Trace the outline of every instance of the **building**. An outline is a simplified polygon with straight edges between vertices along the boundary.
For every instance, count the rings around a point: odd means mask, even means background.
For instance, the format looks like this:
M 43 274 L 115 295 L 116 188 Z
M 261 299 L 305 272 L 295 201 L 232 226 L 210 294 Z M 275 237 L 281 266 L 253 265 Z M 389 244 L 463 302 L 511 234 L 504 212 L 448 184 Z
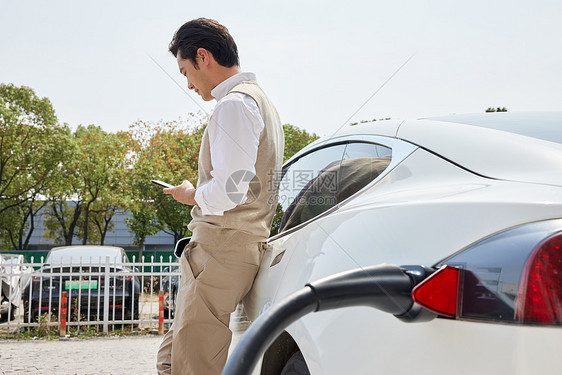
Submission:
M 118 246 L 124 248 L 127 252 L 130 258 L 139 254 L 140 250 L 138 246 L 133 245 L 134 235 L 129 229 L 125 220 L 132 215 L 126 211 L 117 211 L 112 219 L 113 230 L 107 233 L 105 240 L 104 245 Z M 33 256 L 35 261 L 39 261 L 41 256 L 45 255 L 47 251 L 56 246 L 60 246 L 51 239 L 46 238 L 44 235 L 45 231 L 44 226 L 45 217 L 41 210 L 35 218 L 35 228 L 32 234 L 29 245 L 29 250 L 23 251 L 8 251 L 12 253 L 15 252 L 25 254 L 28 260 Z M 167 257 L 173 253 L 175 243 L 173 235 L 161 231 L 156 234 L 147 237 L 143 249 L 143 254 L 148 261 L 152 255 L 157 259 L 161 256 Z M 73 241 L 73 245 L 82 245 L 81 240 L 76 237 Z

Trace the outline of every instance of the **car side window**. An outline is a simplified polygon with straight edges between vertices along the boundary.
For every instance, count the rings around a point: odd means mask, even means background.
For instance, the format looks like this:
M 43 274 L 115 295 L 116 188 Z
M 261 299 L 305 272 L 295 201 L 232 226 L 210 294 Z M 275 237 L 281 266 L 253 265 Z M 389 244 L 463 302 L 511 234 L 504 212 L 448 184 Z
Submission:
M 340 166 L 337 196 L 337 202 L 339 203 L 353 195 L 379 176 L 388 166 L 391 161 L 392 151 L 390 148 L 375 144 L 358 142 L 356 143 L 349 143 L 345 149 L 343 158 Z
M 285 231 L 302 223 L 318 215 L 337 204 L 337 189 L 339 166 L 341 162 L 346 145 L 340 144 L 320 149 L 302 157 L 287 167 L 283 175 L 279 188 L 279 203 L 277 216 L 282 215 L 279 225 L 279 232 Z
M 371 143 L 356 142 L 336 145 L 323 148 L 302 157 L 285 168 L 279 187 L 279 202 L 273 224 L 272 235 L 288 230 L 319 215 L 353 195 L 379 176 L 390 164 L 392 152 L 390 148 Z

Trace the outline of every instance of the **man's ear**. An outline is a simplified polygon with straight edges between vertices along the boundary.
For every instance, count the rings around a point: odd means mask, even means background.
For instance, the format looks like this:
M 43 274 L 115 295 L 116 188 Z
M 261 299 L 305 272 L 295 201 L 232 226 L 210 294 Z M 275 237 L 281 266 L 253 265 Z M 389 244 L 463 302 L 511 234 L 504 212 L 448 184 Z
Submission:
M 207 50 L 203 48 L 198 48 L 197 52 L 197 56 L 200 60 L 200 63 L 206 66 L 208 66 L 211 61 L 212 54 Z

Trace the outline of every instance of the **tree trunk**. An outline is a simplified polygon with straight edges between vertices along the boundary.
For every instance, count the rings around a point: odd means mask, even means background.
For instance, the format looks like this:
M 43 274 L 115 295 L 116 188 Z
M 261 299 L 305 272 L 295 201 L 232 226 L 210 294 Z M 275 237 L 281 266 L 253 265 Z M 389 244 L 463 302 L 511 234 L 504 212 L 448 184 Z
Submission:
M 82 244 L 85 245 L 87 244 L 88 234 L 88 225 L 90 209 L 90 205 L 92 201 L 89 201 L 86 206 L 85 212 L 84 227 L 83 239 Z
M 81 214 L 82 208 L 82 203 L 78 202 L 74 210 L 73 219 L 69 227 L 67 235 L 65 238 L 65 244 L 68 246 L 72 245 L 72 243 L 74 235 L 75 228 Z
M 104 218 L 104 226 L 103 230 L 100 234 L 101 238 L 101 245 L 103 245 L 105 240 L 106 235 L 109 227 L 109 225 L 112 219 L 113 215 L 112 215 L 108 217 L 110 218 Z
M 146 241 L 146 236 L 143 236 L 142 239 L 140 246 L 139 253 L 139 261 L 142 261 L 144 247 L 145 239 Z
M 34 226 L 34 219 L 37 214 L 47 205 L 48 201 L 44 201 L 44 203 L 40 205 L 38 209 L 34 212 L 31 206 L 30 213 L 30 228 L 27 235 L 24 243 L 23 244 L 22 250 L 28 250 L 30 240 L 35 227 Z
M 87 245 L 88 235 L 88 224 L 91 204 L 96 200 L 99 192 L 97 189 L 94 195 L 89 189 L 92 199 L 88 201 L 87 205 L 86 206 L 84 224 L 84 228 L 83 245 Z
M 31 236 L 34 230 L 34 215 L 33 208 L 34 207 L 30 206 L 29 212 L 30 226 L 24 242 L 23 239 L 23 234 L 22 232 L 22 237 L 20 240 L 20 246 L 21 250 L 27 250 Z M 27 221 L 27 216 L 26 219 Z

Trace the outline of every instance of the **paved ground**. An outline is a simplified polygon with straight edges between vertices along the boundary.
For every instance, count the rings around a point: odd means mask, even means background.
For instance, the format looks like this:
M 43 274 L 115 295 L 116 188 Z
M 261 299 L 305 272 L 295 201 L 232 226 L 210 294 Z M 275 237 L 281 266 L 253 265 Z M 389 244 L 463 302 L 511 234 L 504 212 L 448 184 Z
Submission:
M 55 375 L 82 374 L 155 374 L 156 353 L 162 338 L 158 336 L 140 336 L 138 337 L 119 337 L 84 339 L 71 339 L 67 341 L 60 341 L 56 340 L 16 341 L 0 342 L 0 374 L 4 375 L 13 374 L 51 374 Z
M 81 375 L 92 374 L 124 374 L 131 375 L 156 374 L 155 365 L 157 350 L 163 337 L 156 335 L 137 336 L 79 339 L 71 339 L 67 341 L 52 340 L 18 341 L 0 341 L 0 375 L 17 374 Z M 233 314 L 231 328 L 234 334 L 231 349 L 235 346 L 248 325 L 243 316 Z

